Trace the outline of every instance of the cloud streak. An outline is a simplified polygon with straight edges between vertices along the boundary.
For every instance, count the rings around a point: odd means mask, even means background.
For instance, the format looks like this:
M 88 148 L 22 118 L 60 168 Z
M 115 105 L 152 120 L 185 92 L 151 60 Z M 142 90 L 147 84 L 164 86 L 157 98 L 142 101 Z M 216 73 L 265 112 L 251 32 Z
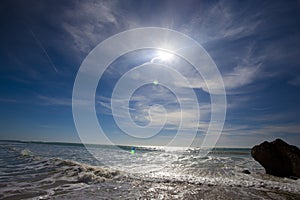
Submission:
M 85 54 L 91 51 L 92 48 L 104 39 L 108 37 L 112 34 L 116 33 L 116 31 L 124 29 L 126 26 L 125 22 L 122 16 L 122 12 L 117 3 L 117 1 L 89 1 L 77 1 L 74 5 L 72 9 L 66 9 L 64 13 L 60 17 L 64 19 L 62 23 L 62 27 L 65 32 L 70 36 L 73 44 L 73 50 L 80 54 Z

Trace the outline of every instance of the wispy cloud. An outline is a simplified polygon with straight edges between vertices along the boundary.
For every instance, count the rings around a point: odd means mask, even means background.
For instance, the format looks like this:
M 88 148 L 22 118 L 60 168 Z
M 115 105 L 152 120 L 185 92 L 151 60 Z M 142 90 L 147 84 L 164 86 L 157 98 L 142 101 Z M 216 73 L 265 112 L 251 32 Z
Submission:
M 226 3 L 221 1 L 216 4 L 204 8 L 202 12 L 195 13 L 191 21 L 185 25 L 183 25 L 181 29 L 189 35 L 193 36 L 197 38 L 199 42 L 204 43 L 215 40 L 224 39 L 226 38 L 236 40 L 240 38 L 246 37 L 256 32 L 261 22 L 260 13 L 261 15 L 262 10 L 258 10 L 255 15 L 250 15 L 243 17 L 240 15 L 246 15 L 247 8 L 236 7 L 236 5 Z M 196 28 L 201 31 L 195 31 Z
M 39 101 L 37 103 L 42 105 L 53 106 L 72 106 L 72 99 L 70 98 L 66 98 L 46 96 L 42 95 L 37 95 L 36 97 Z
M 61 97 L 56 97 L 43 95 L 37 94 L 33 99 L 17 98 L 0 98 L 0 102 L 3 103 L 22 104 L 31 104 L 47 106 L 72 106 L 72 100 L 71 98 Z
M 296 76 L 298 77 L 294 77 L 292 80 L 291 79 L 288 83 L 295 86 L 300 86 L 300 76 Z
M 0 102 L 3 103 L 20 103 L 20 101 L 16 99 L 2 98 L 0 98 Z
M 72 8 L 68 8 L 63 12 L 61 17 L 63 20 L 62 27 L 71 37 L 72 42 L 74 45 L 72 46 L 74 51 L 86 54 L 100 42 L 116 32 L 117 30 L 124 29 L 125 24 L 125 20 L 122 16 L 122 11 L 118 5 L 117 1 L 79 1 L 75 2 Z
M 129 121 L 127 113 L 130 112 L 131 114 L 130 118 L 132 118 L 134 122 L 140 125 L 146 125 L 150 123 L 152 128 L 156 129 L 163 126 L 165 130 L 177 131 L 179 127 L 187 133 L 196 129 L 204 131 L 208 128 L 211 112 L 210 102 L 206 100 L 199 103 L 197 97 L 190 94 L 195 92 L 189 83 L 192 79 L 188 78 L 186 83 L 182 77 L 178 78 L 179 72 L 169 72 L 175 69 L 166 69 L 162 67 L 157 68 L 154 64 L 152 67 L 139 68 L 125 75 L 127 81 L 119 85 L 121 87 L 120 94 L 115 94 L 112 99 L 102 96 L 98 96 L 97 100 L 99 107 L 98 112 L 101 114 L 106 114 L 111 115 L 118 120 L 123 127 L 133 127 L 137 126 L 130 119 Z M 140 88 L 128 99 L 126 98 L 126 94 L 129 93 L 128 88 L 132 82 L 151 83 L 155 80 L 162 85 L 146 85 Z M 117 115 L 111 111 L 111 101 L 114 101 L 117 109 Z M 186 74 L 193 74 L 195 70 L 189 71 L 184 66 L 180 65 L 180 69 L 184 70 Z M 215 110 L 219 109 L 216 105 Z M 185 122 L 181 124 L 182 120 Z M 200 111 L 200 116 L 198 115 Z
M 259 74 L 259 66 L 246 66 L 248 67 L 242 66 L 238 66 L 234 68 L 232 73 L 225 74 L 223 77 L 225 85 L 225 88 L 229 90 L 232 89 L 240 88 L 241 87 L 254 82 L 257 77 L 257 74 Z
M 278 19 L 278 15 L 271 10 L 279 8 L 284 16 L 291 12 L 291 8 L 280 3 L 268 4 L 264 4 L 260 7 L 255 6 L 255 3 L 251 4 L 244 4 L 219 2 L 207 7 L 201 12 L 196 12 L 189 23 L 180 27 L 182 31 L 195 38 L 208 49 L 210 54 L 215 60 L 222 74 L 226 89 L 228 94 L 237 92 L 234 90 L 256 82 L 257 80 L 288 76 L 295 73 L 295 67 L 299 65 L 299 59 L 300 51 L 297 45 L 293 45 L 299 42 L 299 33 L 289 33 L 289 29 L 293 29 L 298 23 L 291 21 L 284 23 L 285 18 Z M 282 23 L 279 25 L 274 23 L 274 18 Z M 284 32 L 288 37 L 278 36 Z M 297 83 L 296 79 L 290 81 L 291 84 Z M 290 26 L 285 26 L 286 24 L 290 24 Z
M 277 125 L 271 124 L 266 124 L 258 126 L 256 125 L 253 126 L 249 125 L 235 125 L 231 127 L 227 125 L 223 130 L 223 134 L 229 136 L 242 136 L 242 135 L 246 136 L 250 136 L 254 137 L 259 135 L 264 136 L 272 135 L 276 137 L 280 136 L 284 136 L 286 134 L 295 134 L 295 136 L 297 136 L 299 132 L 300 125 L 298 124 L 289 123 L 287 124 L 281 124 Z

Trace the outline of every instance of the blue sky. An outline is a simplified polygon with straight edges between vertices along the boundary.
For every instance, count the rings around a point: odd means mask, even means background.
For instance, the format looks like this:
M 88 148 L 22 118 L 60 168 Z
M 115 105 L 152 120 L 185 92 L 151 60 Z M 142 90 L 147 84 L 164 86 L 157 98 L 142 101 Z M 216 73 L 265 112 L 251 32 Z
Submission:
M 0 95 L 0 139 L 51 141 L 80 142 L 74 123 L 72 113 L 72 92 L 75 78 L 81 64 L 90 51 L 102 41 L 115 34 L 129 29 L 153 26 L 167 28 L 184 33 L 201 44 L 214 61 L 223 77 L 227 96 L 227 113 L 223 131 L 216 145 L 223 146 L 237 146 L 248 147 L 266 140 L 272 140 L 279 137 L 292 144 L 300 146 L 300 12 L 300 1 L 138 1 L 21 1 L 13 0 L 0 2 L 1 43 L 0 54 Z M 147 111 L 152 105 L 155 116 L 152 120 L 154 125 L 164 119 L 162 110 L 169 114 L 163 131 L 155 137 L 144 139 L 133 138 L 125 134 L 117 127 L 111 112 L 110 102 L 113 88 L 122 75 L 132 68 L 147 62 L 159 56 L 159 52 L 154 50 L 140 50 L 122 56 L 111 64 L 100 81 L 95 100 L 98 120 L 112 142 L 122 144 L 131 144 L 164 145 L 173 137 L 179 124 L 178 114 L 180 107 L 175 95 L 167 88 L 160 85 L 146 85 L 138 89 L 132 97 L 129 106 L 131 117 L 137 124 L 143 126 L 148 124 L 150 119 Z M 210 97 L 199 75 L 194 73 L 193 68 L 182 59 L 174 56 L 171 64 L 191 82 L 198 98 L 201 115 L 201 120 L 197 125 L 199 129 L 193 145 L 200 146 L 210 117 Z M 192 123 L 194 121 L 192 107 L 182 111 L 183 117 Z M 91 143 L 101 143 L 100 139 L 90 138 Z M 183 127 L 188 130 L 195 125 L 187 124 Z M 180 80 L 174 84 L 180 87 Z

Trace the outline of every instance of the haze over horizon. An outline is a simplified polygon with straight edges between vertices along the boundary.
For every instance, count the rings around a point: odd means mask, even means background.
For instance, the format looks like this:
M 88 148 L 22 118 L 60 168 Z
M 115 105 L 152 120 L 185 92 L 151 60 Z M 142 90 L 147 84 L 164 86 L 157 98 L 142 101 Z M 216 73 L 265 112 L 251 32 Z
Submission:
M 75 78 L 81 64 L 88 54 L 100 43 L 111 36 L 130 29 L 148 27 L 159 27 L 171 29 L 187 35 L 199 43 L 211 57 L 221 73 L 226 90 L 227 108 L 225 124 L 217 146 L 236 147 L 250 147 L 261 142 L 280 138 L 293 145 L 300 146 L 300 32 L 300 1 L 247 1 L 243 2 L 205 1 L 190 0 L 186 1 L 136 1 L 132 0 L 124 1 L 37 1 L 5 0 L 0 2 L 1 35 L 0 62 L 1 68 L 0 83 L 0 140 L 48 141 L 81 143 L 75 127 L 72 112 L 72 95 Z M 154 126 L 165 119 L 162 110 L 167 112 L 168 119 L 162 132 L 158 135 L 149 139 L 135 139 L 123 133 L 116 124 L 110 107 L 113 88 L 118 80 L 133 67 L 140 66 L 150 62 L 161 62 L 170 64 L 190 81 L 197 96 L 200 110 L 201 120 L 197 125 L 199 129 L 192 146 L 201 146 L 211 114 L 209 105 L 211 97 L 200 75 L 194 72 L 193 67 L 180 56 L 169 55 L 165 52 L 152 49 L 143 49 L 120 56 L 107 69 L 99 82 L 95 99 L 97 116 L 100 124 L 111 141 L 116 144 L 133 145 L 163 145 L 173 138 L 180 123 L 181 115 L 191 122 L 183 126 L 187 135 L 194 124 L 193 107 L 187 107 L 181 111 L 176 95 L 157 80 L 136 90 L 132 96 L 129 106 L 119 100 L 120 107 L 127 107 L 134 122 L 140 126 L 146 126 L 151 120 Z M 175 81 L 171 76 L 164 79 L 175 87 L 179 88 L 178 93 L 185 95 L 181 81 Z M 165 69 L 157 67 L 147 71 L 147 74 L 161 74 Z M 90 143 L 101 143 L 101 139 L 90 138 Z M 151 106 L 155 118 L 151 117 L 148 111 Z

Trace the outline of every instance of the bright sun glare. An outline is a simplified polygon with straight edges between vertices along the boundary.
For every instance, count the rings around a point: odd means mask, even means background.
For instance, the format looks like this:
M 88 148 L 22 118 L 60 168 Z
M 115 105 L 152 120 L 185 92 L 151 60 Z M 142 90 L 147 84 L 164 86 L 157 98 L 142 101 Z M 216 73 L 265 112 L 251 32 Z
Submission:
M 164 61 L 169 61 L 175 56 L 173 54 L 165 51 L 160 51 L 158 55 L 158 58 Z

